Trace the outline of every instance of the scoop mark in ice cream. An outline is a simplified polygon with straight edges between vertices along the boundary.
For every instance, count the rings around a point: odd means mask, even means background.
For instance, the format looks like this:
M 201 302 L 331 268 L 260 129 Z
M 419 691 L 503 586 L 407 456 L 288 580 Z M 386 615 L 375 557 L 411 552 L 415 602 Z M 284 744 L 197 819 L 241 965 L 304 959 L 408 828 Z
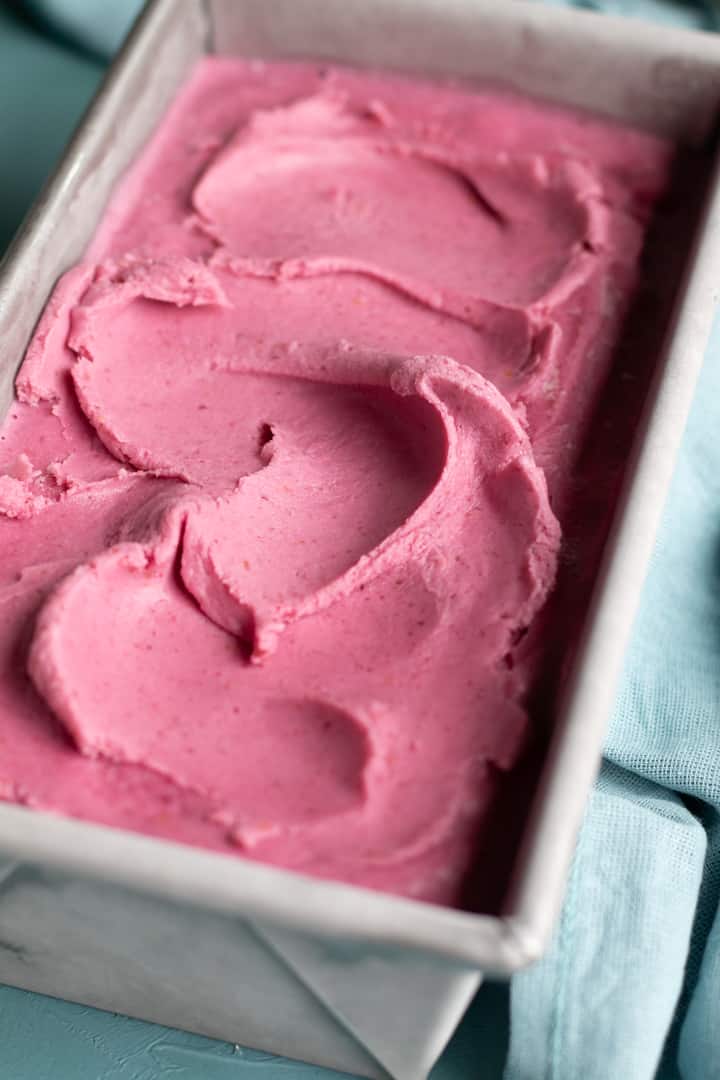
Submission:
M 259 847 L 302 821 L 305 844 L 311 828 L 323 838 L 331 818 L 343 813 L 345 830 L 377 828 L 397 797 L 393 775 L 378 766 L 408 738 L 395 727 L 397 710 L 420 716 L 412 702 L 442 676 L 446 640 L 472 632 L 486 642 L 457 705 L 470 716 L 483 683 L 497 679 L 495 669 L 518 625 L 530 622 L 552 582 L 559 531 L 526 435 L 499 392 L 485 378 L 447 358 L 396 356 L 344 346 L 272 345 L 264 357 L 236 355 L 229 371 L 215 350 L 200 361 L 204 398 L 225 400 L 228 433 L 188 459 L 176 432 L 191 431 L 198 415 L 195 378 L 174 401 L 172 430 L 159 426 L 143 446 L 127 434 L 138 421 L 136 401 L 126 390 L 140 383 L 148 399 L 163 399 L 154 381 L 172 381 L 174 395 L 193 359 L 178 352 L 178 342 L 192 343 L 193 303 L 184 304 L 187 264 L 179 265 L 173 335 L 163 333 L 169 269 L 162 266 L 165 293 L 158 303 L 152 266 L 133 274 L 147 295 L 120 286 L 114 306 L 105 287 L 89 294 L 77 310 L 70 342 L 78 358 L 71 372 L 81 406 L 109 449 L 148 471 L 185 479 L 185 485 L 163 509 L 150 536 L 143 518 L 138 542 L 127 531 L 123 542 L 79 568 L 52 594 L 38 619 L 28 665 L 35 684 L 84 754 L 146 765 L 210 800 L 236 840 Z M 180 589 L 187 592 L 208 619 L 242 643 L 230 665 L 232 690 L 213 706 L 213 729 L 222 751 L 190 752 L 195 713 L 184 719 L 170 678 L 163 682 L 147 638 L 188 608 Z M 389 612 L 384 630 L 407 635 L 395 669 L 412 677 L 413 691 L 401 679 L 382 696 L 365 697 L 355 658 L 379 632 L 378 607 Z M 299 660 L 318 620 L 335 636 L 333 696 L 307 696 L 330 656 Z M 89 669 L 85 660 L 97 637 L 97 613 L 108 610 L 123 595 L 133 616 L 120 619 L 111 657 Z M 519 731 L 501 723 L 474 746 L 467 763 L 507 758 Z M 140 335 L 156 343 L 150 366 L 117 359 Z M 195 620 L 187 632 L 182 664 L 202 652 L 208 624 Z M 420 801 L 413 811 L 417 833 L 437 831 L 438 819 Z M 207 677 L 195 673 L 197 703 L 214 701 Z M 312 778 L 312 804 L 297 799 L 298 786 Z M 226 315 L 233 317 L 226 290 L 216 283 Z M 214 406 L 209 417 L 217 436 L 220 411 Z M 132 657 L 133 674 L 123 670 L 121 657 Z M 153 709 L 142 708 L 154 682 Z M 345 626 L 349 609 L 355 613 L 352 632 Z M 371 648 L 390 648 L 381 638 Z
M 560 280 L 567 284 L 583 277 L 588 258 L 582 240 L 603 236 L 606 212 L 599 183 L 588 166 L 558 158 L 486 155 L 476 150 L 463 151 L 383 132 L 374 136 L 334 98 L 322 95 L 283 109 L 258 114 L 209 167 L 194 189 L 193 202 L 201 224 L 228 253 L 276 261 L 279 274 L 306 273 L 319 265 L 328 272 L 366 272 L 439 309 L 481 324 L 488 307 L 530 306 L 542 300 Z M 514 271 L 518 252 L 522 252 L 526 272 L 521 276 Z

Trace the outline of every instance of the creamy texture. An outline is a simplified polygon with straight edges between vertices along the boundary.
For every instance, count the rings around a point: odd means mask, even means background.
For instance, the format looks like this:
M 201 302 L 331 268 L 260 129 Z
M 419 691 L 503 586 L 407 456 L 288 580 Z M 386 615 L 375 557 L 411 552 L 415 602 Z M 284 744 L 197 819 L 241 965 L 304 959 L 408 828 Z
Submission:
M 17 377 L 17 400 L 0 434 L 0 797 L 430 900 L 456 903 L 501 773 L 515 762 L 528 726 L 524 702 L 543 662 L 537 617 L 554 582 L 563 522 L 572 512 L 573 473 L 637 277 L 637 262 L 650 209 L 666 182 L 671 149 L 647 135 L 493 91 L 469 91 L 352 71 L 208 60 L 202 63 L 116 195 L 83 264 L 59 282 Z

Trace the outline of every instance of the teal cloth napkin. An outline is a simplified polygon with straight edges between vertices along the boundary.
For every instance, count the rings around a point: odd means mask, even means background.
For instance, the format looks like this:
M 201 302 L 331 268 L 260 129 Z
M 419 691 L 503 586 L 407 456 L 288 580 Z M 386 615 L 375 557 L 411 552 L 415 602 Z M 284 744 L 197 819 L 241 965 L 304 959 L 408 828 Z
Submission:
M 110 57 L 122 42 L 129 26 L 142 8 L 144 0 L 15 0 L 15 6 L 32 19 L 38 28 L 58 39 L 81 48 L 100 57 Z
M 537 0 L 556 6 L 570 6 L 583 9 L 649 20 L 654 20 L 672 24 L 706 30 L 717 29 L 720 6 L 717 0 L 652 0 Z
M 720 695 L 720 442 L 715 438 L 720 401 L 720 319 L 715 328 L 644 593 L 607 742 L 604 765 L 586 813 L 562 914 L 547 957 L 511 981 L 509 1048 L 503 1077 L 513 1080 L 720 1080 Z M 100 1067 L 99 1047 L 134 1065 L 106 1075 L 153 1079 L 165 1075 L 161 1046 L 171 1072 L 200 1080 L 239 1075 L 253 1064 L 224 1045 L 0 987 L 0 1073 L 13 1064 L 13 1080 L 93 1076 Z M 30 164 L 13 162 L 0 176 L 0 240 L 35 185 L 63 136 L 41 153 L 33 149 L 32 125 L 21 119 L 43 64 L 64 66 L 45 87 L 50 108 L 55 87 L 66 87 L 65 106 L 56 107 L 69 122 L 100 70 L 89 60 L 64 54 L 3 14 L 0 10 L 0 153 L 26 143 Z M 487 1080 L 500 1077 L 507 1035 L 506 992 L 492 986 L 481 993 L 434 1075 L 437 1080 Z M 50 33 L 79 43 L 85 52 L 108 56 L 118 44 L 124 22 L 135 14 L 139 0 L 30 0 L 20 7 Z M 711 29 L 717 25 L 718 4 L 657 0 L 576 0 L 577 5 Z M 16 43 L 13 72 L 8 35 L 22 35 L 26 50 L 46 50 L 47 56 L 23 76 Z M 334 1074 L 297 1065 L 298 1077 L 329 1078 Z M 7 172 L 30 182 L 10 182 L 10 206 L 7 202 Z M 68 1033 L 87 1032 L 80 1046 Z M 54 1068 L 43 1044 L 52 1041 Z M 21 140 L 12 122 L 28 129 Z
M 720 410 L 720 319 L 716 322 L 626 661 L 623 682 L 607 741 L 603 769 L 586 814 L 562 914 L 551 950 L 540 964 L 514 978 L 511 989 L 512 1032 L 506 1080 L 671 1080 L 712 1080 L 720 1077 L 720 921 L 717 916 L 720 875 L 720 449 L 716 425 Z

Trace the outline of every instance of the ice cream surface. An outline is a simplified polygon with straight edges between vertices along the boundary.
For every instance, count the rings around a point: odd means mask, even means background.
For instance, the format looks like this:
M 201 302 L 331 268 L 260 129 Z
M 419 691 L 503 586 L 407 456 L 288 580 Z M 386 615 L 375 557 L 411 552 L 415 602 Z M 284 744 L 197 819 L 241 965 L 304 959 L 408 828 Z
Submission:
M 519 754 L 528 724 L 525 701 L 542 662 L 542 635 L 531 633 L 554 582 L 578 458 L 638 276 L 638 260 L 651 210 L 667 181 L 672 148 L 653 137 L 589 116 L 503 93 L 318 66 L 207 59 L 200 64 L 115 195 L 83 263 L 64 276 L 49 303 L 17 377 L 17 398 L 0 432 L 0 797 L 35 807 L 193 843 L 311 873 L 439 902 L 456 903 L 496 787 Z

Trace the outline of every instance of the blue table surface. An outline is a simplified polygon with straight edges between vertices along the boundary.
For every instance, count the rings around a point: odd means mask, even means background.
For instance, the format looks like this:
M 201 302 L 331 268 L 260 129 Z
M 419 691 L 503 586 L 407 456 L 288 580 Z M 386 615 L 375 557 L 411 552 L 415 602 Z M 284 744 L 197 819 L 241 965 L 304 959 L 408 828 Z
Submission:
M 311 1066 L 247 1052 L 224 1043 L 0 985 L 0 1076 L 5 1080 L 162 1080 L 208 1080 L 281 1075 L 284 1080 L 328 1080 L 337 1074 Z M 101 62 L 52 40 L 0 2 L 0 253 L 6 246 L 56 160 L 104 71 Z M 506 1043 L 508 1002 L 506 988 L 500 985 L 484 985 L 445 1054 L 432 1073 L 433 1080 L 490 1080 L 501 1075 Z

